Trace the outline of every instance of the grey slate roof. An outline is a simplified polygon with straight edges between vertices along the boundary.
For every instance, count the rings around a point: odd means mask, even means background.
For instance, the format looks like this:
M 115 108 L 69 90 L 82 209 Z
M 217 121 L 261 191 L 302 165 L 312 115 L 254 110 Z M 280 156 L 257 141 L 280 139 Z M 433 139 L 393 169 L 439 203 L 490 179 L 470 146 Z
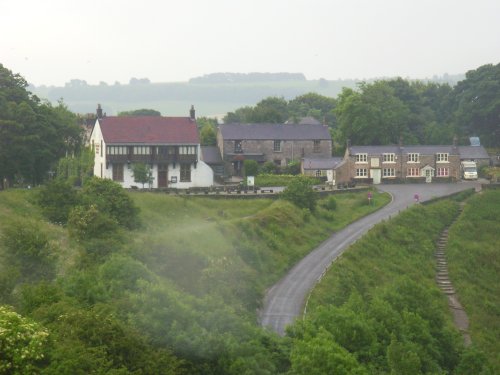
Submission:
M 459 146 L 459 149 L 460 159 L 466 160 L 473 159 L 489 159 L 489 156 L 487 152 L 483 146 Z
M 320 124 L 223 124 L 219 126 L 223 140 L 331 140 L 331 136 L 327 127 Z
M 210 164 L 222 164 L 222 158 L 220 154 L 219 148 L 216 146 L 201 146 L 201 149 L 202 159 L 205 163 Z
M 334 157 L 330 158 L 303 158 L 303 168 L 306 170 L 316 170 L 333 169 L 339 165 L 343 160 L 342 158 L 338 157 Z
M 437 153 L 441 153 L 458 154 L 458 149 L 451 145 L 412 145 L 404 146 L 400 147 L 396 145 L 390 145 L 388 146 L 383 145 L 379 146 L 350 146 L 350 154 L 366 153 L 370 155 L 380 155 L 384 153 L 394 153 L 398 154 L 401 153 L 405 155 L 409 153 L 417 153 L 425 155 L 432 155 Z

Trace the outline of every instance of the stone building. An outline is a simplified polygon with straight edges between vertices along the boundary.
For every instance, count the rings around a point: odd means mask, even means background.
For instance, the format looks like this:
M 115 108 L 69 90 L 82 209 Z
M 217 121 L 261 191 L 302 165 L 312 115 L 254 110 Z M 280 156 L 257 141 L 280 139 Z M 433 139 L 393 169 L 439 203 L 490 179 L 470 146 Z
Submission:
M 340 183 L 353 182 L 363 182 L 376 184 L 402 182 L 443 182 L 456 181 L 460 179 L 460 154 L 459 149 L 456 145 L 441 145 L 431 146 L 427 145 L 397 146 L 393 145 L 387 146 L 348 146 L 344 158 L 345 162 L 336 167 L 336 180 Z
M 330 158 L 332 153 L 332 140 L 327 126 L 320 124 L 223 124 L 218 127 L 217 142 L 224 163 L 226 176 L 243 176 L 243 160 L 254 160 L 260 164 L 270 161 L 283 168 L 293 161 L 299 162 L 303 157 Z

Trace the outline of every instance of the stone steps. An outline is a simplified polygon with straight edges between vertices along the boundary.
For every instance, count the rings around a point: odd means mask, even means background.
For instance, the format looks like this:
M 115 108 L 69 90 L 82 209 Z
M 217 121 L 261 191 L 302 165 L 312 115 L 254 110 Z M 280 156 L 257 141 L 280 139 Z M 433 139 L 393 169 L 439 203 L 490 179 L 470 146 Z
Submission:
M 436 275 L 435 280 L 442 293 L 447 296 L 449 303 L 449 307 L 453 312 L 455 324 L 463 335 L 464 339 L 464 343 L 468 346 L 471 342 L 470 336 L 468 332 L 468 318 L 463 308 L 459 302 L 454 288 L 452 282 L 449 278 L 446 255 L 446 250 L 448 242 L 448 227 L 442 231 L 442 232 L 436 244 L 435 256 L 436 260 Z M 457 216 L 450 226 L 459 218 Z M 461 206 L 460 211 L 461 213 L 462 208 Z

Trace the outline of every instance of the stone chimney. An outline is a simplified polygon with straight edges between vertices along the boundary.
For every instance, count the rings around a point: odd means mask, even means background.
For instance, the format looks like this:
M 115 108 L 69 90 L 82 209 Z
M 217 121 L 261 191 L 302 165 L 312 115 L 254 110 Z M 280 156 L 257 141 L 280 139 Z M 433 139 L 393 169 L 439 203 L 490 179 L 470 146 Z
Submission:
M 456 148 L 458 144 L 458 139 L 457 135 L 454 135 L 453 138 L 453 147 Z
M 403 136 L 400 135 L 399 140 L 399 145 L 398 143 L 399 148 L 402 148 L 403 146 Z
M 97 107 L 96 114 L 98 119 L 101 119 L 103 116 L 103 111 L 101 107 L 101 104 L 98 104 Z
M 194 105 L 191 105 L 191 108 L 189 114 L 190 112 L 190 117 L 191 121 L 195 121 L 195 110 Z

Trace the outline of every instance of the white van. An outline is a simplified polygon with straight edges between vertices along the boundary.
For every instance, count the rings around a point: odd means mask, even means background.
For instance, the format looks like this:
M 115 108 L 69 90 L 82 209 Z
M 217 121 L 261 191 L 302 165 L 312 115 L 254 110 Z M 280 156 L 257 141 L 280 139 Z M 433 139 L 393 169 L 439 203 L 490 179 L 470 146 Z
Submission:
M 461 164 L 461 170 L 462 178 L 465 180 L 477 180 L 478 176 L 476 163 L 472 161 L 462 161 Z

